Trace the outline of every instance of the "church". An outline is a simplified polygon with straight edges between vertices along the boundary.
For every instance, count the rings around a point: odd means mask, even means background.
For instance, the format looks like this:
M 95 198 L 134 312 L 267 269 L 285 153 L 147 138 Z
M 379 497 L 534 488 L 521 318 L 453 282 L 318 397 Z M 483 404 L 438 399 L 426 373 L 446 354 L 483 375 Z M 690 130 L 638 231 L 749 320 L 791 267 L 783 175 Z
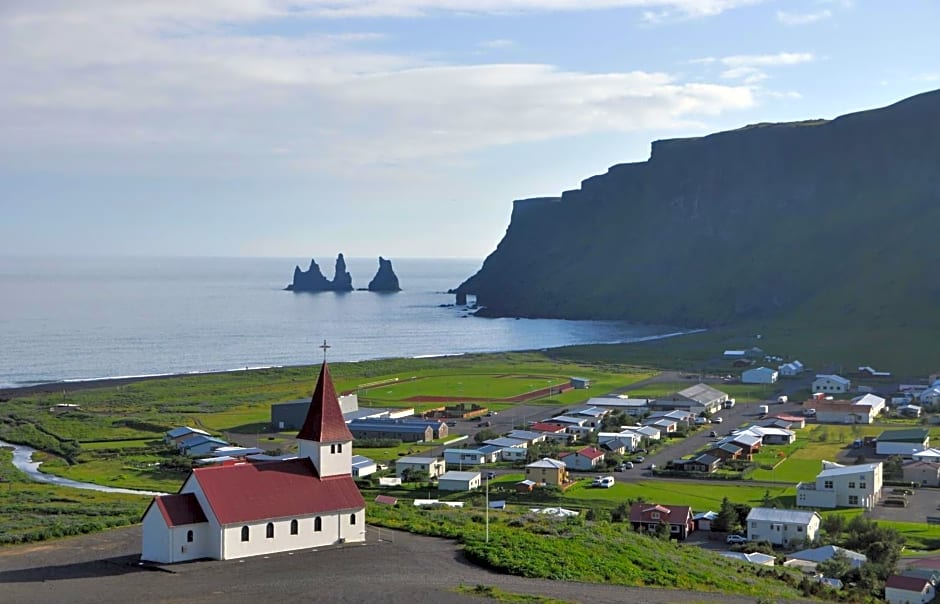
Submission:
M 142 560 L 163 563 L 172 563 L 205 558 L 225 560 L 311 548 L 342 543 L 365 541 L 365 502 L 352 477 L 352 436 L 345 423 L 327 364 L 324 359 L 309 410 L 298 436 L 299 454 L 297 458 L 279 461 L 243 462 L 193 469 L 177 494 L 155 497 L 143 516 Z

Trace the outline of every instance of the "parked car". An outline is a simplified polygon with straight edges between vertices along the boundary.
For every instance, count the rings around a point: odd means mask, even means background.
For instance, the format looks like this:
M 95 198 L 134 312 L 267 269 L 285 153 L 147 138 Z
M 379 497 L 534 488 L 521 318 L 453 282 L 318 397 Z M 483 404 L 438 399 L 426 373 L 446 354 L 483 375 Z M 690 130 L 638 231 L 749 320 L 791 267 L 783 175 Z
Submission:
M 719 424 L 723 422 L 723 418 L 721 417 L 715 417 L 711 419 L 712 423 Z
M 615 481 L 614 476 L 605 476 L 599 477 L 593 479 L 592 485 L 593 487 L 604 488 L 610 488 L 614 485 Z
M 816 409 L 812 408 L 808 408 L 810 409 L 804 409 L 802 414 L 806 417 L 814 417 L 816 414 Z
M 726 544 L 741 544 L 749 542 L 745 536 L 733 534 L 729 534 L 726 539 Z
M 718 436 L 718 435 L 717 431 L 712 430 L 711 432 L 710 430 L 709 436 L 713 438 L 717 438 Z
M 488 471 L 485 476 L 488 480 L 497 478 L 496 477 L 496 472 L 492 471 Z
M 645 461 L 645 457 L 643 455 L 639 455 L 634 458 L 635 463 L 636 462 L 641 463 L 644 461 Z
M 634 463 L 629 461 L 623 464 L 623 468 L 626 469 L 633 469 L 634 467 Z

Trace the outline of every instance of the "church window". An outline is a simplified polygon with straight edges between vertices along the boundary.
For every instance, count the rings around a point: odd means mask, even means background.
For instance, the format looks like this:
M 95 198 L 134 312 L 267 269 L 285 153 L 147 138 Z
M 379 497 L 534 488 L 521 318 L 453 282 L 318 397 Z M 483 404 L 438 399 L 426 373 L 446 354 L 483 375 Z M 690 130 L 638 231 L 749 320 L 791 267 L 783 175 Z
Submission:
M 340 444 L 337 444 L 337 451 L 338 453 L 342 453 L 342 443 L 338 443 Z
M 319 533 L 322 529 L 322 521 L 321 517 L 316 517 L 314 521 L 314 531 Z
M 244 542 L 248 542 L 249 540 L 249 527 L 247 526 L 243 526 L 241 530 L 241 541 Z
M 272 523 L 268 523 L 266 527 L 266 537 L 270 539 L 274 539 L 274 524 Z
M 298 522 L 296 519 L 292 519 L 294 520 L 291 520 L 290 529 L 290 534 L 293 535 L 297 535 L 298 533 Z
M 356 514 L 351 514 L 350 519 L 350 523 L 351 525 L 355 525 L 356 523 Z
M 331 454 L 335 454 L 336 452 L 336 446 L 335 444 L 331 444 Z
M 193 530 L 188 530 L 187 533 L 187 542 L 192 543 L 194 540 L 194 534 Z

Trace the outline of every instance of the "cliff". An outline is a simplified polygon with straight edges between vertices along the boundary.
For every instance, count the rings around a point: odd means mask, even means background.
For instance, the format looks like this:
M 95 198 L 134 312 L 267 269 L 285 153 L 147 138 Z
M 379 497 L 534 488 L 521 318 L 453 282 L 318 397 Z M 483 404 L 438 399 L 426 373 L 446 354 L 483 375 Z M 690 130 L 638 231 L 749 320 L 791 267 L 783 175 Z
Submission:
M 516 201 L 505 236 L 477 273 L 455 288 L 457 293 L 474 294 L 485 315 L 500 316 L 613 319 L 702 327 L 766 318 L 788 318 L 807 323 L 866 324 L 890 321 L 914 325 L 934 320 L 940 297 L 940 282 L 935 278 L 940 254 L 935 232 L 940 213 L 940 90 L 919 95 L 885 108 L 847 115 L 833 120 L 757 125 L 697 138 L 655 141 L 649 161 L 618 165 L 558 197 Z
M 368 285 L 368 290 L 376 292 L 397 292 L 401 290 L 397 276 L 394 271 L 390 260 L 379 257 L 379 267 L 375 275 Z

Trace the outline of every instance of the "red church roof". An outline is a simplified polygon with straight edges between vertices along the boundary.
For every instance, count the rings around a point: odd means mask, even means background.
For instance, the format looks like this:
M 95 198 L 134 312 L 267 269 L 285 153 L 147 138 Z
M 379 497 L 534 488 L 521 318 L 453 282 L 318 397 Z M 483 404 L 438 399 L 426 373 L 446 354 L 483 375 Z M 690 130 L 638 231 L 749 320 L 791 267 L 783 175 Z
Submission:
M 321 442 L 331 442 L 352 441 L 353 438 L 345 422 L 327 364 L 324 362 L 314 391 L 309 409 L 303 425 L 297 436 L 298 439 Z
M 350 475 L 344 475 L 320 479 L 310 458 L 298 458 L 284 461 L 217 467 L 198 468 L 193 470 L 193 477 L 202 489 L 213 513 L 222 525 L 331 512 L 362 509 L 366 504 Z
M 167 495 L 155 497 L 151 505 L 156 505 L 163 517 L 168 527 L 172 527 L 207 522 L 206 516 L 195 495 L 188 493 L 187 494 Z

